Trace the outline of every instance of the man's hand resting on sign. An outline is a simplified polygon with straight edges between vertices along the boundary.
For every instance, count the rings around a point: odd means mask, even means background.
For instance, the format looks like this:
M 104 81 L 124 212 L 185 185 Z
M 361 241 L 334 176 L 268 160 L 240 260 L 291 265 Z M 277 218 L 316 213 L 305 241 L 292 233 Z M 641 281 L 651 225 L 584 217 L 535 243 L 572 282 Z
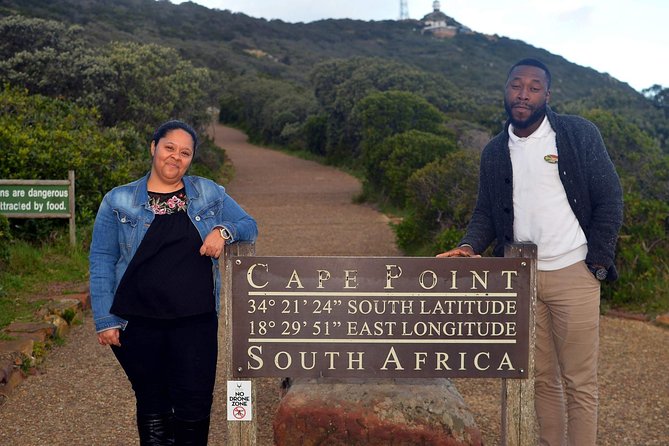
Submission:
M 453 257 L 475 257 L 480 258 L 481 256 L 475 253 L 472 247 L 468 245 L 463 245 L 450 250 L 437 255 L 436 257 L 440 258 Z

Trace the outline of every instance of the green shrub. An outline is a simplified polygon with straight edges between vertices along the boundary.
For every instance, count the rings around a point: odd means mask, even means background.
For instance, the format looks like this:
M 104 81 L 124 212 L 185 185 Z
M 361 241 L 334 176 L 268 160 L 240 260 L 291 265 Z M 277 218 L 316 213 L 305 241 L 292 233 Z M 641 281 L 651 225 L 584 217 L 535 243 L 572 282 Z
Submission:
M 465 234 L 465 230 L 459 228 L 451 227 L 445 229 L 438 233 L 434 240 L 432 247 L 432 253 L 437 254 L 451 249 L 457 246 L 460 241 Z
M 410 177 L 407 184 L 407 207 L 411 214 L 395 228 L 399 247 L 408 254 L 433 255 L 456 246 L 463 235 L 476 201 L 478 178 L 478 153 L 469 151 L 459 150 L 447 154 L 415 171 Z
M 267 144 L 282 144 L 293 147 L 304 148 L 304 126 L 309 116 L 313 114 L 316 105 L 313 95 L 306 90 L 290 82 L 284 80 L 250 76 L 238 76 L 228 83 L 219 103 L 219 121 L 239 126 L 246 130 L 251 140 L 258 141 Z
M 206 108 L 212 104 L 212 87 L 215 83 L 209 69 L 194 66 L 191 62 L 183 58 L 177 49 L 150 43 L 123 42 L 117 41 L 98 47 L 91 46 L 85 30 L 80 26 L 69 26 L 63 22 L 17 16 L 0 17 L 0 82 L 27 89 L 30 93 L 68 100 L 78 105 L 97 109 L 101 123 L 108 127 L 114 127 L 126 123 L 144 134 L 149 134 L 160 123 L 172 118 L 179 118 L 200 129 L 211 120 Z
M 465 229 L 475 205 L 478 185 L 478 172 L 479 154 L 475 152 L 459 150 L 450 153 L 414 172 L 408 181 L 407 189 L 408 199 L 407 203 L 415 212 L 417 218 L 425 225 L 435 226 L 440 230 L 450 227 Z
M 212 179 L 221 183 L 225 184 L 231 180 L 232 172 L 226 168 L 230 166 L 225 163 L 226 158 L 226 154 L 224 149 L 215 145 L 213 141 L 209 138 L 203 138 L 195 153 L 192 164 L 189 170 L 189 174 L 201 176 Z
M 135 161 L 138 156 L 146 156 L 139 147 L 143 146 L 137 133 L 129 129 L 103 128 L 98 124 L 96 111 L 77 106 L 70 102 L 37 95 L 28 95 L 25 91 L 7 87 L 0 91 L 0 178 L 11 179 L 67 179 L 69 170 L 75 170 L 76 213 L 78 218 L 90 219 L 94 216 L 103 195 L 114 186 L 124 183 L 137 174 Z
M 661 311 L 669 308 L 669 251 L 669 204 L 663 201 L 643 199 L 634 194 L 627 194 L 625 201 L 625 215 L 618 245 L 616 262 L 620 277 L 617 281 L 604 287 L 603 297 L 610 300 L 613 306 L 630 308 L 649 313 Z
M 411 255 L 417 255 L 424 246 L 430 243 L 431 238 L 433 234 L 431 228 L 421 224 L 414 216 L 409 216 L 401 222 L 393 227 L 396 235 L 396 241 L 399 248 L 405 253 Z
M 76 311 L 70 308 L 68 308 L 63 311 L 62 318 L 69 324 L 67 325 L 72 325 L 72 324 L 74 320 L 77 315 Z
M 314 154 L 322 156 L 326 155 L 326 141 L 327 119 L 327 115 L 323 114 L 309 116 L 304 125 L 304 130 L 306 142 L 306 149 Z
M 356 128 L 352 130 L 359 135 L 365 143 L 374 146 L 390 136 L 406 132 L 410 130 L 419 130 L 430 133 L 438 133 L 442 131 L 442 127 L 445 116 L 424 98 L 416 94 L 406 91 L 389 90 L 391 91 L 373 92 L 356 103 L 352 111 L 351 121 Z
M 407 132 L 392 136 L 382 141 L 380 145 L 388 154 L 386 159 L 380 162 L 379 172 L 381 176 L 379 180 L 383 191 L 385 191 L 393 204 L 404 206 L 407 196 L 407 181 L 412 174 L 434 160 L 442 157 L 455 149 L 455 140 L 451 137 L 441 136 L 416 130 L 411 130 Z

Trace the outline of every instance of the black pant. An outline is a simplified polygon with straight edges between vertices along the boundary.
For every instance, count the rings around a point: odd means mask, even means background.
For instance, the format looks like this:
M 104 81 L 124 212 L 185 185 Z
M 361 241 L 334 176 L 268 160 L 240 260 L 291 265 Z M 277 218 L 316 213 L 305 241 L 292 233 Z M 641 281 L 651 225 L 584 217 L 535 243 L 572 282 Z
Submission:
M 173 320 L 162 320 L 143 318 L 130 318 L 127 327 L 120 334 L 121 347 L 112 347 L 113 351 L 128 377 L 136 396 L 138 415 L 161 414 L 172 413 L 181 420 L 194 421 L 209 417 L 213 399 L 217 354 L 217 334 L 218 322 L 216 312 Z

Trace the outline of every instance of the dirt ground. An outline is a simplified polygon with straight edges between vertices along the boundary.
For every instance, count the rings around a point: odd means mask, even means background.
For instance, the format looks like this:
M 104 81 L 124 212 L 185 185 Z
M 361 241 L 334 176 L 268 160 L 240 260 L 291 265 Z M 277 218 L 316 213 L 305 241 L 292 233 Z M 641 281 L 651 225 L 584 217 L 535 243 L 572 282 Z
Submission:
M 256 247 L 256 255 L 344 255 L 389 256 L 399 255 L 387 217 L 366 206 L 352 204 L 352 198 L 361 191 L 359 181 L 334 169 L 247 144 L 242 132 L 216 125 L 212 130 L 218 144 L 226 149 L 236 168 L 236 177 L 226 189 L 259 222 L 260 234 Z M 26 380 L 0 408 L 0 445 L 12 446 L 71 445 L 137 445 L 132 390 L 110 351 L 95 342 L 91 319 L 88 315 L 83 325 L 74 329 L 63 346 L 50 353 L 39 373 Z M 656 446 L 669 445 L 669 378 L 666 371 L 669 363 L 669 330 L 640 321 L 601 317 L 599 445 Z M 500 384 L 498 380 L 453 380 L 474 413 L 487 445 L 498 445 Z M 257 444 L 264 446 L 272 445 L 271 421 L 280 397 L 279 379 L 262 379 L 258 384 L 257 404 L 254 410 L 261 425 Z M 224 383 L 219 379 L 212 416 L 210 445 L 224 445 L 225 422 Z

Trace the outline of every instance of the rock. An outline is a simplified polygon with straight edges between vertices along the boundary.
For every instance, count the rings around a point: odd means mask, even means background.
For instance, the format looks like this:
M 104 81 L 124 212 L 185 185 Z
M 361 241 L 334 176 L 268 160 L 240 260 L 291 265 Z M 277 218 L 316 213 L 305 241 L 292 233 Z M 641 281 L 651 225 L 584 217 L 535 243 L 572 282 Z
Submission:
M 8 359 L 2 359 L 0 362 L 0 384 L 5 384 L 9 381 L 14 368 L 14 364 L 12 360 Z
M 39 350 L 44 348 L 44 344 L 43 340 L 45 335 L 43 331 L 13 332 L 9 333 L 12 339 L 0 341 L 0 359 L 10 359 L 15 366 L 19 366 L 25 369 L 25 367 L 33 367 L 38 363 L 35 353 L 36 348 Z
M 1 406 L 14 389 L 21 383 L 24 377 L 19 368 L 15 366 L 11 361 L 0 361 L 0 373 L 1 377 L 0 382 L 0 406 Z
M 43 340 L 47 338 L 52 337 L 55 332 L 55 326 L 47 322 L 14 322 L 5 328 L 5 330 L 10 336 L 15 335 L 21 333 L 39 334 L 43 334 L 44 336 Z
M 56 314 L 50 314 L 44 318 L 46 322 L 52 324 L 55 328 L 54 336 L 58 338 L 62 338 L 69 332 L 70 326 L 66 320 Z
M 13 358 L 17 355 L 23 356 L 27 358 L 32 358 L 33 352 L 33 348 L 35 344 L 34 340 L 26 338 L 21 338 L 17 339 L 13 339 L 8 341 L 4 341 L 0 342 L 0 358 L 6 358 L 10 357 Z
M 29 332 L 11 333 L 11 336 L 15 339 L 28 339 L 33 341 L 36 343 L 43 343 L 49 338 L 48 334 L 43 331 L 37 331 L 33 332 Z
M 669 327 L 669 313 L 666 313 L 662 315 L 658 315 L 655 320 L 657 324 L 667 327 Z
M 7 335 L 7 339 L 0 340 L 0 406 L 4 403 L 13 389 L 28 375 L 37 373 L 36 366 L 43 360 L 48 347 L 48 341 L 55 336 L 63 338 L 68 332 L 72 323 L 83 323 L 83 310 L 90 307 L 89 292 L 84 293 L 72 294 L 70 298 L 51 301 L 41 307 L 36 313 L 38 318 L 44 318 L 44 322 L 14 322 L 2 330 L 3 334 Z
M 80 302 L 81 307 L 82 311 L 90 308 L 90 293 L 88 292 L 81 292 L 83 293 L 78 293 L 70 295 L 68 299 L 76 300 Z
M 83 314 L 82 310 L 83 306 L 82 302 L 77 298 L 67 298 L 69 299 L 54 300 L 44 305 L 41 309 L 44 315 L 54 314 L 59 316 L 70 324 L 74 322 L 81 322 L 83 319 Z
M 276 446 L 327 444 L 331 446 L 344 446 L 365 445 L 369 446 L 394 445 L 411 446 L 415 445 L 448 446 L 482 445 L 482 435 L 461 395 L 448 379 L 348 380 L 324 379 L 319 380 L 298 381 L 292 385 L 280 403 L 274 421 L 274 438 Z

